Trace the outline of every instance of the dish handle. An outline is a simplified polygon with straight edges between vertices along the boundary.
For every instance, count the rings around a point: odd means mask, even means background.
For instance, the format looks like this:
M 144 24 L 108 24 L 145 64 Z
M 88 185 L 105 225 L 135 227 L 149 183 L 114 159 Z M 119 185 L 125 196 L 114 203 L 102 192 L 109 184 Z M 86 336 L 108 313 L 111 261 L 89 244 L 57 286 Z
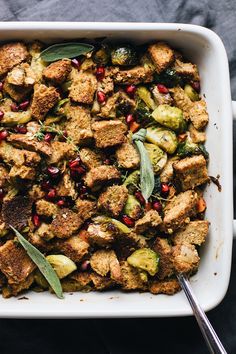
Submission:
M 233 119 L 236 120 L 236 101 L 232 101 L 232 107 L 233 115 Z M 233 223 L 233 235 L 236 240 L 236 221 L 234 218 Z

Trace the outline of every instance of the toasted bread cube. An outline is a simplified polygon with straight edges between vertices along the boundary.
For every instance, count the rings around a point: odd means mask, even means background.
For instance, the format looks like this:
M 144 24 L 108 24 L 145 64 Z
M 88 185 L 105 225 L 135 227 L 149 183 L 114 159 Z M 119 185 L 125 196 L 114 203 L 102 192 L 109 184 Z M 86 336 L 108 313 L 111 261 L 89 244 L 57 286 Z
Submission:
M 127 141 L 120 145 L 116 151 L 116 155 L 117 161 L 120 166 L 124 168 L 131 169 L 137 168 L 139 166 L 140 160 L 139 154 L 133 144 Z
M 87 229 L 88 233 L 88 239 L 91 244 L 93 244 L 97 245 L 101 247 L 110 247 L 114 240 L 117 233 L 117 231 L 110 228 L 108 223 L 91 223 Z
M 16 179 L 27 180 L 34 180 L 36 175 L 36 171 L 35 168 L 26 166 L 25 165 L 19 166 L 15 165 L 10 169 L 9 174 L 9 176 L 12 180 Z
M 147 290 L 147 281 L 145 281 L 144 277 L 143 279 L 138 269 L 133 267 L 129 265 L 127 261 L 122 261 L 121 264 L 121 279 L 122 289 L 125 290 Z
M 96 167 L 101 166 L 104 159 L 101 153 L 93 150 L 89 148 L 86 147 L 79 150 L 81 151 L 79 152 L 82 163 L 86 166 L 89 170 Z
M 66 123 L 66 130 L 68 134 L 69 137 L 73 140 L 74 144 L 84 145 L 89 143 L 93 137 L 93 133 L 91 129 L 91 118 L 89 110 L 83 107 L 77 106 L 73 106 L 69 105 L 67 109 L 67 116 L 68 120 Z
M 115 146 L 121 144 L 125 141 L 125 134 L 127 131 L 127 126 L 119 120 L 111 120 L 109 121 L 102 121 L 96 122 L 92 125 L 92 129 L 94 132 L 94 136 L 97 148 L 105 148 Z
M 157 211 L 153 210 L 150 210 L 140 219 L 135 223 L 135 232 L 140 233 L 145 233 L 146 231 L 150 231 L 150 229 L 154 229 L 163 222 L 160 216 Z
M 32 116 L 37 120 L 43 120 L 45 116 L 51 108 L 53 108 L 60 98 L 60 96 L 55 87 L 48 87 L 42 84 L 36 84 L 34 88 L 33 100 L 32 101 L 31 108 Z
M 38 215 L 42 215 L 48 217 L 52 217 L 57 214 L 58 210 L 58 209 L 57 205 L 48 201 L 44 199 L 39 199 L 41 200 L 37 200 L 35 204 L 36 208 L 36 211 Z
M 76 205 L 78 212 L 78 213 L 81 218 L 81 219 L 86 220 L 92 217 L 96 212 L 96 202 L 89 200 L 82 199 L 78 198 L 76 201 Z
M 89 244 L 83 240 L 77 235 L 74 235 L 65 240 L 59 240 L 56 244 L 56 250 L 68 257 L 73 261 L 76 262 L 80 262 L 84 257 L 84 256 L 88 254 L 89 246 Z
M 179 86 L 178 86 L 171 89 L 170 90 L 171 93 L 175 103 L 175 105 L 183 111 L 184 118 L 187 120 L 188 120 L 190 116 L 190 112 L 192 108 L 194 103 L 191 100 L 187 95 L 183 89 Z
M 199 130 L 203 129 L 208 123 L 209 119 L 209 117 L 207 111 L 206 103 L 202 98 L 202 100 L 194 102 L 193 103 L 192 107 L 189 112 L 190 119 L 194 127 Z
M 148 52 L 153 62 L 156 67 L 157 72 L 161 73 L 160 72 L 166 69 L 173 63 L 174 59 L 174 52 L 166 43 L 162 42 L 158 42 L 154 44 L 153 44 L 148 47 Z
M 21 282 L 17 283 L 12 283 L 11 285 L 3 286 L 2 291 L 2 295 L 4 298 L 8 298 L 12 296 L 16 296 L 23 291 L 24 291 L 30 287 L 33 283 L 34 281 L 34 275 L 32 274 L 30 274 L 26 279 Z
M 209 222 L 206 220 L 198 220 L 194 221 L 191 221 L 188 225 L 187 223 L 186 227 L 175 232 L 172 237 L 172 242 L 173 240 L 174 245 L 182 244 L 183 243 L 187 243 L 199 246 L 203 243 L 205 242 L 208 233 L 209 227 Z
M 177 279 L 173 278 L 172 279 L 162 280 L 153 280 L 150 285 L 149 289 L 152 294 L 160 294 L 173 295 L 181 290 L 180 284 L 179 283 Z
M 192 245 L 188 243 L 182 243 L 184 244 L 179 244 L 173 247 L 173 253 L 172 251 L 173 260 L 173 264 L 176 271 L 176 272 L 181 273 L 192 273 L 196 271 L 198 267 L 200 259 L 198 255 L 198 253 L 194 245 Z
M 77 198 L 78 194 L 78 193 L 75 186 L 75 181 L 73 180 L 72 179 L 70 175 L 67 171 L 65 171 L 59 183 L 56 188 L 57 192 L 58 195 L 62 197 L 70 197 L 74 200 Z
M 51 164 L 56 164 L 60 161 L 66 159 L 68 160 L 74 158 L 76 155 L 76 153 L 72 144 L 65 142 L 56 141 L 52 141 L 51 143 L 52 153 L 48 160 L 48 163 Z
M 190 124 L 189 127 L 190 136 L 194 144 L 195 143 L 204 143 L 206 140 L 206 133 L 204 131 L 200 131 L 196 129 L 193 125 L 194 124 Z
M 125 70 L 118 70 L 116 73 L 115 70 L 113 76 L 115 84 L 123 84 L 128 85 L 132 84 L 136 85 L 142 83 L 148 83 L 153 81 L 153 72 L 150 68 L 141 66 L 136 66 L 132 68 Z
M 198 69 L 196 64 L 182 62 L 180 59 L 176 59 L 173 67 L 177 74 L 181 75 L 185 77 L 189 77 L 197 81 L 200 79 L 199 76 Z
M 21 147 L 34 152 L 40 153 L 48 157 L 52 154 L 52 149 L 49 143 L 48 143 L 44 141 L 39 141 L 35 138 L 36 139 L 32 139 L 32 135 L 28 134 L 11 134 L 8 138 L 7 140 L 17 147 Z
M 133 252 L 136 249 L 148 247 L 147 240 L 145 236 L 139 235 L 132 231 L 130 233 L 126 233 L 126 234 L 122 233 L 118 233 L 115 237 L 116 242 L 115 242 L 114 246 L 117 256 L 118 254 L 119 259 L 126 260 L 128 256 L 130 256 Z
M 185 191 L 189 189 L 193 189 L 198 186 L 204 183 L 206 183 L 209 179 L 207 171 L 206 162 L 205 158 L 201 155 L 197 155 L 199 156 L 194 156 L 185 158 L 178 161 L 173 164 L 173 167 L 177 181 L 183 191 Z
M 78 214 L 69 209 L 65 208 L 60 210 L 59 210 L 51 225 L 51 229 L 55 237 L 62 238 L 68 238 L 77 231 L 82 226 L 83 222 L 83 221 Z
M 104 290 L 109 289 L 115 286 L 115 282 L 111 279 L 107 277 L 103 277 L 95 273 L 91 273 L 90 277 L 96 290 Z
M 166 164 L 162 170 L 160 174 L 160 179 L 162 183 L 168 183 L 172 181 L 174 174 L 173 165 L 177 160 L 178 162 L 178 157 L 172 157 L 174 158 L 169 158 Z
M 0 247 L 0 268 L 1 272 L 5 274 L 8 279 L 9 284 L 15 283 L 19 283 L 25 280 L 29 275 L 35 268 L 35 265 L 22 247 L 12 240 L 9 240 Z
M 172 201 L 168 202 L 164 210 L 163 228 L 165 232 L 171 233 L 175 230 L 182 227 L 190 221 L 190 217 L 196 215 L 197 211 L 198 195 L 195 191 L 188 190 L 188 191 L 178 194 Z
M 121 271 L 119 262 L 114 251 L 112 250 L 98 250 L 91 256 L 90 261 L 91 268 L 98 274 L 102 276 L 106 276 L 110 271 L 110 275 L 113 280 L 120 281 L 121 277 Z
M 91 104 L 93 103 L 94 95 L 97 89 L 97 82 L 96 78 L 92 73 L 86 72 L 78 72 L 77 75 L 73 75 L 72 85 L 70 86 L 69 91 L 70 91 L 69 96 L 72 100 L 73 101 L 78 103 Z
M 116 104 L 119 98 L 120 93 L 118 92 L 117 92 L 112 95 L 112 96 L 108 98 L 104 105 L 101 106 L 101 109 L 99 114 L 98 115 L 98 116 L 103 118 L 106 119 L 116 118 Z
M 128 191 L 126 187 L 124 186 L 115 185 L 109 187 L 103 192 L 100 195 L 98 199 L 98 208 L 107 212 L 115 217 L 118 217 L 124 207 L 128 197 Z
M 37 165 L 40 161 L 41 160 L 40 156 L 36 153 L 30 151 L 17 149 L 8 143 L 4 141 L 2 141 L 0 145 L 0 156 L 3 161 L 8 164 L 14 164 L 18 166 L 26 165 L 27 166 L 33 166 Z
M 29 54 L 26 47 L 23 43 L 19 42 L 15 42 L 13 43 L 9 43 L 5 44 L 0 47 L 0 76 L 2 76 L 12 69 L 15 65 L 19 64 L 23 61 L 28 59 L 29 55 Z
M 92 189 L 96 189 L 102 187 L 103 184 L 110 181 L 119 180 L 121 176 L 119 171 L 113 166 L 103 165 L 101 165 L 88 171 L 85 177 L 85 183 L 88 187 Z
M 59 60 L 50 64 L 50 65 L 45 68 L 43 72 L 43 76 L 46 80 L 55 84 L 60 84 L 64 82 L 69 74 L 71 70 L 71 61 L 67 59 L 62 59 L 64 60 Z
M 167 239 L 163 238 L 157 237 L 155 241 L 153 246 L 153 250 L 160 256 L 157 275 L 159 279 L 163 279 L 167 277 L 170 277 L 173 273 L 172 251 L 172 248 Z

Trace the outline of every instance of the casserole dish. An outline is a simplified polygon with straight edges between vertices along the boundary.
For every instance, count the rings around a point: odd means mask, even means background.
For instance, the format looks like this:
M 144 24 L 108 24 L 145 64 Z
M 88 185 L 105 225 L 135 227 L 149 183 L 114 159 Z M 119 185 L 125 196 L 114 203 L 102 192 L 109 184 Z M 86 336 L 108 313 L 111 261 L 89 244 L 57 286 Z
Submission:
M 211 31 L 199 26 L 176 24 L 103 23 L 29 23 L 0 23 L 1 41 L 18 40 L 28 41 L 37 39 L 47 42 L 59 42 L 70 39 L 107 37 L 113 40 L 128 40 L 139 44 L 155 40 L 165 40 L 172 46 L 182 50 L 187 57 L 198 65 L 201 77 L 202 91 L 206 98 L 210 120 L 207 130 L 207 140 L 206 147 L 210 154 L 209 175 L 215 177 L 219 174 L 222 191 L 220 194 L 213 183 L 206 189 L 205 198 L 208 206 L 206 217 L 211 223 L 210 232 L 206 243 L 201 251 L 201 261 L 198 273 L 191 279 L 194 291 L 205 311 L 213 308 L 222 300 L 227 290 L 230 274 L 232 243 L 233 196 L 232 175 L 232 115 L 228 63 L 224 47 L 218 36 Z M 65 299 L 61 300 L 47 293 L 31 293 L 20 301 L 14 298 L 6 300 L 0 298 L 1 306 L 0 317 L 69 317 L 85 318 L 94 317 L 153 317 L 190 315 L 192 312 L 182 292 L 173 296 L 132 293 L 128 294 L 114 291 L 100 293 L 82 293 L 66 294 Z

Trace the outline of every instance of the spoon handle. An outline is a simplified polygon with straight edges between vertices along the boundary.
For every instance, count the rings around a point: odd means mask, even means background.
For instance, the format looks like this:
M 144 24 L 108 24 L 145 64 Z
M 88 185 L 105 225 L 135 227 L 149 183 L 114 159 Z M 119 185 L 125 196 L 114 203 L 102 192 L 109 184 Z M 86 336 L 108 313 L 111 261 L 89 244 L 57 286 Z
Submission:
M 178 274 L 177 277 L 182 288 L 190 304 L 192 309 L 201 331 L 211 353 L 216 354 L 227 354 L 227 353 L 217 335 L 206 315 L 199 304 L 193 292 L 192 288 L 188 279 L 186 275 L 182 274 Z

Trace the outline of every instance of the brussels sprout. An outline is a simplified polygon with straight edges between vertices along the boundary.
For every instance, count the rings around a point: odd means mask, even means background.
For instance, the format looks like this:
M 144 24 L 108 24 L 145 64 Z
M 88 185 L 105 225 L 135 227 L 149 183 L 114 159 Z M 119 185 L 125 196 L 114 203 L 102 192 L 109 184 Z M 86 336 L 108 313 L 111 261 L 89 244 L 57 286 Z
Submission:
M 140 172 L 141 171 L 137 170 L 129 174 L 127 178 L 125 180 L 123 184 L 125 186 L 128 188 L 129 193 L 133 193 L 137 188 L 135 187 L 139 184 L 140 180 Z
M 187 84 L 188 85 L 185 85 L 184 89 L 185 93 L 191 100 L 192 101 L 199 101 L 200 99 L 199 94 L 194 90 L 192 86 Z
M 140 99 L 144 101 L 148 108 L 152 109 L 153 110 L 157 107 L 153 99 L 152 99 L 150 91 L 144 86 L 140 86 L 139 88 L 138 86 L 136 93 L 139 97 Z
M 152 116 L 158 123 L 177 132 L 182 132 L 186 127 L 186 122 L 184 121 L 183 114 L 182 110 L 176 107 L 173 107 L 169 105 L 165 104 L 161 105 L 160 105 L 153 111 Z
M 5 112 L 3 117 L 1 121 L 1 123 L 5 124 L 14 125 L 19 124 L 23 124 L 28 123 L 31 119 L 31 111 L 29 110 L 25 111 L 15 112 L 9 111 Z
M 108 63 L 110 59 L 110 52 L 109 48 L 105 45 L 102 45 L 101 48 L 96 51 L 93 55 L 93 59 L 95 63 L 100 65 L 104 65 L 108 64 Z
M 165 165 L 167 161 L 167 154 L 157 146 L 158 145 L 148 143 L 144 143 L 144 145 L 149 155 L 153 168 L 154 173 L 158 173 Z
M 178 85 L 181 85 L 181 79 L 174 69 L 168 68 L 166 70 L 159 74 L 157 73 L 155 73 L 154 78 L 155 82 L 158 83 L 164 84 L 166 86 L 170 88 Z
M 64 115 L 62 116 L 66 115 L 66 114 L 65 110 L 63 106 L 68 102 L 71 101 L 67 98 L 60 100 L 57 104 L 53 110 L 53 112 L 57 115 Z
M 132 195 L 128 195 L 128 198 L 124 208 L 124 213 L 135 220 L 136 220 L 140 217 L 142 213 L 142 209 L 140 204 L 138 200 Z
M 115 219 L 105 216 L 98 216 L 94 218 L 93 217 L 93 221 L 98 224 L 105 224 L 103 225 L 113 224 L 120 232 L 125 233 L 130 233 L 131 231 L 126 225 L 119 221 Z M 108 231 L 110 231 L 109 229 Z
M 209 157 L 209 153 L 206 150 L 204 145 L 202 144 L 197 145 L 199 144 L 194 143 L 189 139 L 187 139 L 187 140 L 181 143 L 179 143 L 177 151 L 177 155 L 181 157 L 187 157 L 189 156 L 202 154 L 205 158 L 207 161 Z
M 125 45 L 117 47 L 111 51 L 111 60 L 113 65 L 126 66 L 132 65 L 136 65 L 138 61 L 137 53 L 135 49 L 132 46 L 128 45 Z
M 64 278 L 65 277 L 69 274 L 76 270 L 77 268 L 76 264 L 69 258 L 63 255 L 48 255 L 46 258 L 47 260 L 52 266 L 60 279 Z
M 67 80 L 69 81 L 65 81 L 61 86 L 63 92 L 67 92 L 69 89 L 72 83 L 72 80 Z
M 170 154 L 174 153 L 176 149 L 178 144 L 176 135 L 173 131 L 154 126 L 152 126 L 147 128 L 146 139 L 147 141 L 152 143 L 158 146 L 166 152 Z
M 46 290 L 47 289 L 49 288 L 49 285 L 47 281 L 39 270 L 37 269 L 34 274 L 34 280 L 39 287 Z
M 132 266 L 148 272 L 151 276 L 154 276 L 157 272 L 158 270 L 159 258 L 158 254 L 149 248 L 143 248 L 135 251 L 127 258 L 127 262 Z

